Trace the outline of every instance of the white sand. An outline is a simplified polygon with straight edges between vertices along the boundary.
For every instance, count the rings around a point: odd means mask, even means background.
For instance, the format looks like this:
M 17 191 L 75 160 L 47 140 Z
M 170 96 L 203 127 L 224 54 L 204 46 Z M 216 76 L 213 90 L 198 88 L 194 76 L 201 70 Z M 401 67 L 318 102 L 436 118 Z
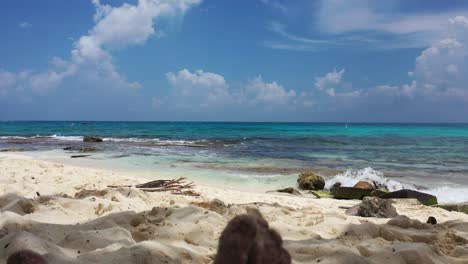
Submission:
M 284 194 L 244 192 L 198 185 L 195 190 L 201 193 L 200 197 L 183 196 L 166 193 L 146 193 L 132 188 L 110 189 L 106 185 L 124 185 L 149 181 L 116 172 L 92 169 L 36 160 L 29 157 L 11 154 L 0 154 L 0 264 L 5 262 L 8 255 L 20 249 L 31 249 L 45 255 L 50 263 L 211 263 L 216 252 L 218 238 L 229 220 L 236 215 L 244 213 L 248 207 L 258 208 L 272 227 L 282 235 L 286 249 L 290 252 L 295 263 L 468 263 L 468 215 L 424 206 L 413 200 L 400 200 L 395 203 L 398 213 L 425 223 L 429 216 L 435 216 L 439 224 L 432 226 L 414 221 L 355 217 L 346 215 L 344 207 L 349 207 L 360 202 L 307 197 L 300 197 Z M 205 209 L 192 203 L 209 202 L 216 198 L 230 206 Z M 75 198 L 75 194 L 84 190 L 105 190 Z

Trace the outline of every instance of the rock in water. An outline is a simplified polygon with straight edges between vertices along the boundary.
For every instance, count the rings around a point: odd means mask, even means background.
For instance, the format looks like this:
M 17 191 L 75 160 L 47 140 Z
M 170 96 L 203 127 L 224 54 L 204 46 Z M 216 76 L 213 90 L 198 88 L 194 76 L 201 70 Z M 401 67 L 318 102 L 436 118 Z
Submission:
M 324 179 L 320 176 L 313 173 L 309 171 L 305 171 L 299 175 L 298 180 L 297 180 L 299 188 L 307 190 L 321 190 L 325 187 L 325 183 Z
M 62 149 L 65 150 L 70 151 L 87 152 L 93 152 L 97 151 L 97 149 L 93 147 L 83 146 L 69 146 Z
M 95 136 L 84 136 L 83 141 L 86 142 L 103 142 L 103 139 Z
M 397 191 L 386 193 L 379 196 L 379 197 L 384 199 L 399 198 L 411 198 L 416 199 L 423 204 L 428 206 L 433 205 L 438 203 L 437 201 L 437 197 L 432 195 L 420 192 L 413 190 L 406 189 L 402 189 Z
M 352 207 L 346 211 L 346 214 L 364 217 L 390 218 L 396 217 L 398 215 L 395 208 L 390 200 L 381 199 L 377 197 L 364 197 L 362 202 L 357 205 Z
M 354 188 L 369 189 L 373 190 L 376 189 L 376 186 L 373 184 L 366 181 L 360 181 L 354 185 Z
M 331 193 L 335 198 L 340 199 L 362 199 L 366 196 L 370 196 L 370 195 L 373 190 L 369 189 L 364 189 L 352 187 L 334 187 L 332 188 L 331 189 Z

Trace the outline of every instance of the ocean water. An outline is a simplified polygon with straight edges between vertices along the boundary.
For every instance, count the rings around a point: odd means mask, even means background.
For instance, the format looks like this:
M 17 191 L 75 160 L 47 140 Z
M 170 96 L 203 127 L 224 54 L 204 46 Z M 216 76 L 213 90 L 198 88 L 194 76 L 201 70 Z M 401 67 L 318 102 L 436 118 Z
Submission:
M 468 201 L 468 124 L 402 124 L 318 123 L 233 123 L 211 122 L 0 122 L 0 148 L 20 148 L 39 158 L 56 160 L 94 167 L 118 169 L 149 177 L 170 177 L 185 176 L 195 181 L 227 187 L 262 191 L 294 185 L 300 171 L 310 169 L 324 176 L 329 187 L 338 180 L 345 185 L 352 185 L 359 180 L 370 179 L 386 184 L 390 190 L 405 188 L 421 189 L 437 195 L 441 202 L 457 202 Z M 63 150 L 65 146 L 84 145 L 82 139 L 84 135 L 94 135 L 104 138 L 104 143 L 90 144 L 98 150 L 91 153 L 89 158 L 69 159 L 76 152 Z

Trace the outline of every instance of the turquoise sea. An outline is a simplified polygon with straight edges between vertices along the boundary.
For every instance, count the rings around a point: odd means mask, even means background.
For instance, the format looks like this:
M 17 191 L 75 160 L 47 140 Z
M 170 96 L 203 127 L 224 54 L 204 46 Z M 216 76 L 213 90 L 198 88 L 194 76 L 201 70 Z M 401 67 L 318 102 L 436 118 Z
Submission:
M 350 185 L 361 179 L 370 179 L 384 183 L 391 189 L 408 188 L 422 189 L 437 195 L 442 202 L 468 201 L 468 124 L 413 124 L 319 123 L 234 123 L 212 122 L 90 122 L 70 121 L 66 122 L 0 122 L 0 148 L 17 148 L 40 158 L 62 161 L 89 166 L 124 170 L 150 177 L 165 177 L 186 176 L 197 182 L 208 183 L 228 187 L 261 191 L 294 185 L 298 172 L 310 168 L 327 178 L 327 187 L 337 181 Z M 69 159 L 77 152 L 62 150 L 68 146 L 83 146 L 82 138 L 86 134 L 104 138 L 104 143 L 90 144 L 98 150 L 86 154 L 91 156 L 79 159 Z

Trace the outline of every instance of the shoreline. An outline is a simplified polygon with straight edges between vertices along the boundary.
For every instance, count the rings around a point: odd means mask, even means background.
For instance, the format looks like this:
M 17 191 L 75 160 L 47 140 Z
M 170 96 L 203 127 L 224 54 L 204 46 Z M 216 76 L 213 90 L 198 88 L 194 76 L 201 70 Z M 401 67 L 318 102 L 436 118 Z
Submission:
M 0 262 L 16 250 L 28 248 L 46 256 L 50 263 L 110 263 L 114 260 L 120 260 L 124 263 L 136 263 L 135 258 L 141 260 L 151 256 L 145 263 L 156 263 L 164 261 L 168 263 L 211 263 L 216 252 L 218 238 L 229 220 L 251 208 L 258 209 L 273 228 L 277 230 L 283 238 L 285 247 L 292 256 L 294 263 L 307 263 L 319 261 L 325 263 L 381 263 L 386 260 L 391 260 L 395 263 L 407 263 L 416 260 L 426 264 L 428 259 L 438 263 L 462 263 L 468 259 L 468 215 L 425 206 L 414 200 L 395 200 L 394 205 L 399 215 L 405 215 L 411 219 L 366 218 L 346 215 L 344 209 L 359 204 L 359 200 L 316 199 L 312 196 L 295 196 L 287 194 L 250 192 L 197 184 L 194 189 L 201 196 L 195 197 L 166 193 L 149 193 L 133 188 L 107 188 L 107 185 L 122 185 L 140 183 L 149 180 L 109 170 L 100 170 L 44 161 L 13 154 L 0 154 L 0 205 L 2 209 L 0 220 L 0 246 L 5 249 L 0 254 Z M 434 226 L 424 224 L 429 216 L 435 217 L 439 223 Z

